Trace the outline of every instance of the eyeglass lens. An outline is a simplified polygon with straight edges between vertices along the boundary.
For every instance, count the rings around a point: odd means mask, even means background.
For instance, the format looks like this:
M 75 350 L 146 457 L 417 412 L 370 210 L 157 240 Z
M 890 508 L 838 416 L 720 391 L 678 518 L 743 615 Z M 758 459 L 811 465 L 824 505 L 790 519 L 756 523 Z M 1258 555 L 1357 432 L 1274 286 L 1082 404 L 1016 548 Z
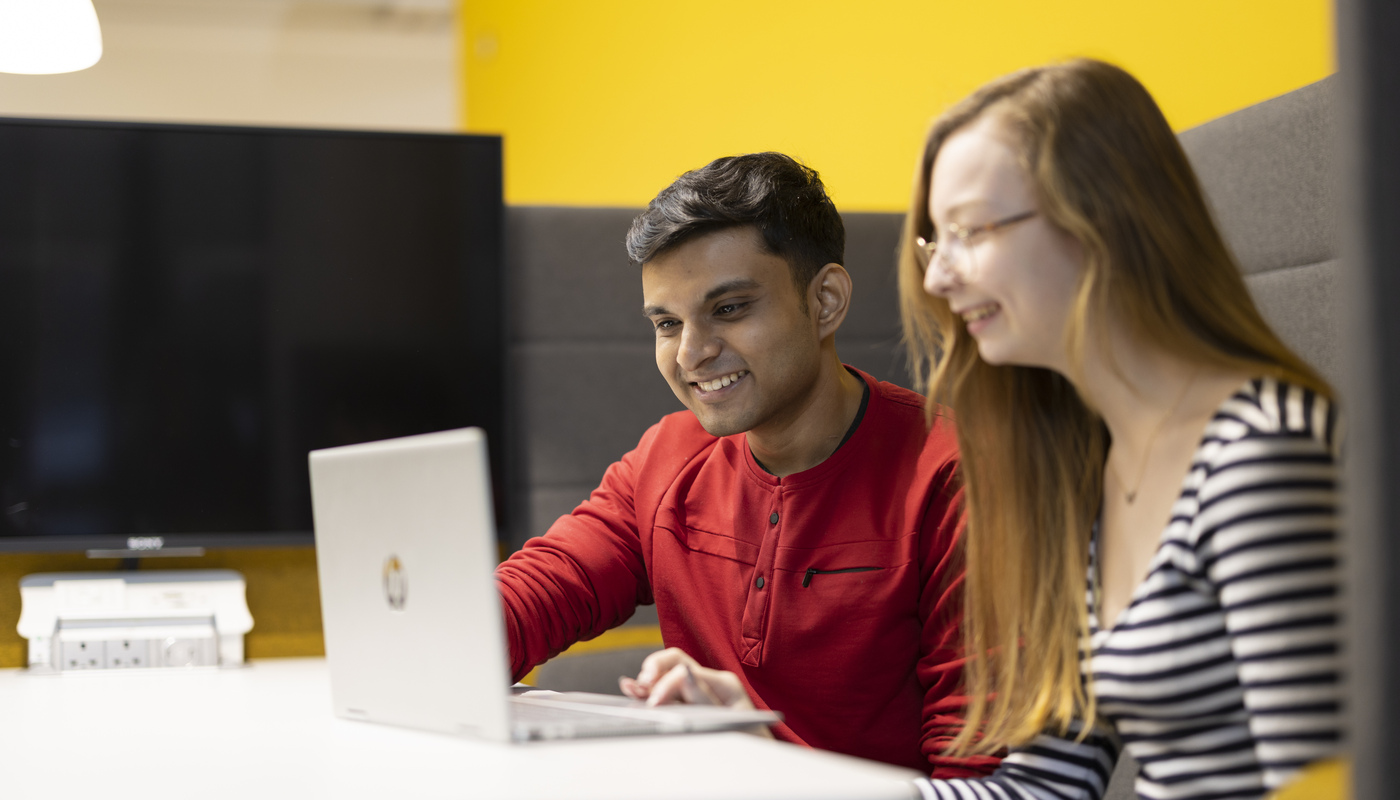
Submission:
M 928 253 L 926 270 L 938 270 L 945 279 L 966 280 L 975 270 L 975 263 L 971 248 L 967 239 L 956 231 L 949 231 L 944 240 L 929 243 L 932 253 Z

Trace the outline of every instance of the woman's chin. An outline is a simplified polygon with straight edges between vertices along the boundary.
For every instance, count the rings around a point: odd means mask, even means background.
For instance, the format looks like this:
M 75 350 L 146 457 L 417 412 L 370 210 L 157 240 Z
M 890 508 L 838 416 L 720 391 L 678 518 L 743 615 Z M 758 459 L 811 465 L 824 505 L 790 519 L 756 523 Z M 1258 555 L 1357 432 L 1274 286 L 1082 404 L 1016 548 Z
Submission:
M 1047 366 L 1043 359 L 1035 358 L 1023 348 L 1017 348 L 1005 341 L 989 337 L 978 341 L 978 350 L 980 359 L 986 364 L 994 366 L 1016 366 L 1039 367 Z
M 1010 363 L 1005 356 L 1004 348 L 998 347 L 995 342 L 987 342 L 978 338 L 978 350 L 981 360 L 985 363 L 995 366 L 1004 366 Z

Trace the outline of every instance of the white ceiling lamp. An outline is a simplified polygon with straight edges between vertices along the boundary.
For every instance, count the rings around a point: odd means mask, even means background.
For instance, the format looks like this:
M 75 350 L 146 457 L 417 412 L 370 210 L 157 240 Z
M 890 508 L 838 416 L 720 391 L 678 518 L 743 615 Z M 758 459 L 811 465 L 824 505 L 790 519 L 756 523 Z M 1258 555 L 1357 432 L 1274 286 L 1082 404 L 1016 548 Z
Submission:
M 96 12 L 90 0 L 0 0 L 0 72 L 28 74 L 49 74 L 78 71 L 94 65 L 102 56 L 102 36 Z

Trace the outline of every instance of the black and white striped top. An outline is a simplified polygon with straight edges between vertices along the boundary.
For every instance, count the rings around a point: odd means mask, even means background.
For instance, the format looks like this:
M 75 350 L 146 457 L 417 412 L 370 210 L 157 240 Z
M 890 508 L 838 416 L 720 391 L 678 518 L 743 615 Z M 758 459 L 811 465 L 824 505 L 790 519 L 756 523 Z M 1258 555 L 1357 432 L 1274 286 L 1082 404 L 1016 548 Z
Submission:
M 989 779 L 922 782 L 926 798 L 1101 798 L 1120 745 L 1142 765 L 1135 792 L 1144 799 L 1189 800 L 1262 797 L 1308 763 L 1334 755 L 1340 732 L 1337 416 L 1325 398 L 1301 388 L 1262 378 L 1245 384 L 1219 408 L 1204 433 L 1147 576 L 1112 629 L 1100 629 L 1092 581 L 1089 602 L 1092 653 L 1087 667 L 1099 705 L 1101 724 L 1083 743 L 1046 734 L 1009 755 Z

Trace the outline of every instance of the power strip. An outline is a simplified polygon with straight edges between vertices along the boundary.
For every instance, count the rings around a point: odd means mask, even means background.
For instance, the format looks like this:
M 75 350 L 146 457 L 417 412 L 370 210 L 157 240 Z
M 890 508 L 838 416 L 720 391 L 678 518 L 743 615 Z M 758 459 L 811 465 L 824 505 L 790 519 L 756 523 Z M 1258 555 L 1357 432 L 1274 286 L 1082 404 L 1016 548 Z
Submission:
M 127 669 L 168 667 L 219 666 L 218 633 L 212 616 L 202 615 L 179 617 L 160 614 L 146 617 L 102 618 L 61 617 L 51 645 L 50 662 L 57 654 L 56 668 L 60 670 Z
M 243 635 L 252 628 L 243 576 L 232 570 L 139 571 L 135 572 L 44 573 L 25 576 L 20 583 L 22 609 L 17 631 L 28 640 L 30 670 L 66 672 L 236 665 L 244 662 Z

